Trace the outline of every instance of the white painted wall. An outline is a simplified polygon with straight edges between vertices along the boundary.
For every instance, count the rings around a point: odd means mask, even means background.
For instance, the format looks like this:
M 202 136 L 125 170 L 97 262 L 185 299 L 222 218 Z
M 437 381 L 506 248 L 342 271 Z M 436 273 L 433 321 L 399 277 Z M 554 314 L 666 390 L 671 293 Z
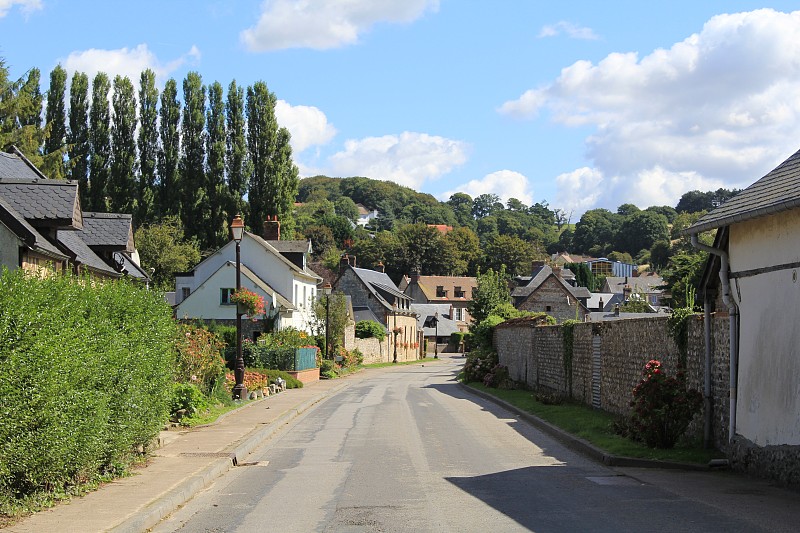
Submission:
M 740 349 L 737 412 L 737 433 L 761 446 L 786 444 L 800 446 L 800 329 L 798 322 L 800 315 L 800 269 L 788 269 L 732 280 L 732 291 L 740 310 Z M 800 261 L 800 208 L 776 215 L 764 217 L 731 226 L 729 245 L 732 273 Z
M 236 316 L 236 305 L 222 305 L 220 299 L 220 288 L 236 288 L 236 269 L 234 265 L 227 265 L 213 275 L 204 283 L 195 289 L 187 299 L 178 304 L 176 308 L 176 317 L 181 318 L 215 319 L 227 319 L 234 320 Z M 242 275 L 241 280 L 241 286 L 265 298 L 265 310 L 268 315 L 275 310 L 271 295 L 258 288 L 256 284 L 246 276 Z

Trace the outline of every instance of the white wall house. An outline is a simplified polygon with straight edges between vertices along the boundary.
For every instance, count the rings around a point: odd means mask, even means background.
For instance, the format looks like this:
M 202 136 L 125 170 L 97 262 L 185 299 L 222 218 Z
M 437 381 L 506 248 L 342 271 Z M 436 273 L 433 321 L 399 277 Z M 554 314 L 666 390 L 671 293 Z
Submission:
M 305 254 L 299 254 L 302 259 L 301 266 L 289 260 L 269 242 L 254 234 L 246 232 L 241 242 L 241 286 L 252 290 L 265 298 L 265 306 L 268 317 L 275 320 L 275 329 L 291 327 L 311 333 L 311 304 L 316 297 L 317 285 L 322 279 L 305 265 Z M 235 320 L 236 307 L 228 302 L 229 295 L 235 288 L 235 242 L 231 241 L 196 266 L 192 272 L 176 275 L 176 318 L 196 318 L 206 320 Z

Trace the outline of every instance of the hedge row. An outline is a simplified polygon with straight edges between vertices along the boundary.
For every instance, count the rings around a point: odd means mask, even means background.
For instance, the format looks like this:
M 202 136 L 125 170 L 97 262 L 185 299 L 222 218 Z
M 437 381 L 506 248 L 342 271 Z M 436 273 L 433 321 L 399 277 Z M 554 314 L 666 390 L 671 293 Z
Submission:
M 157 434 L 166 418 L 171 391 L 176 329 L 169 306 L 156 294 L 124 281 L 99 283 L 66 275 L 41 279 L 17 271 L 0 273 L 0 475 L 0 505 L 40 492 L 56 490 L 119 468 L 139 445 L 147 445 Z

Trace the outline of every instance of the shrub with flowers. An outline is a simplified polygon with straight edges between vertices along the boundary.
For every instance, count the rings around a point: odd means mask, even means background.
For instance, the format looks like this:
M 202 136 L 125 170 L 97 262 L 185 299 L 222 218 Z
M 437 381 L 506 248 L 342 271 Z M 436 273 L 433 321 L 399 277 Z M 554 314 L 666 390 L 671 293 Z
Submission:
M 258 390 L 266 388 L 268 386 L 269 378 L 267 375 L 260 372 L 246 370 L 245 373 L 243 382 L 248 391 Z M 232 391 L 235 384 L 235 377 L 234 373 L 226 373 L 226 389 Z
M 470 353 L 464 366 L 464 382 L 483 382 L 486 375 L 490 373 L 498 363 L 496 352 L 479 349 Z
M 225 369 L 225 365 L 222 355 L 225 344 L 214 334 L 203 328 L 187 324 L 179 325 L 179 331 L 176 343 L 176 354 L 174 370 L 174 381 L 180 383 L 190 383 L 196 385 L 204 394 L 210 394 L 216 385 L 221 379 Z
M 633 398 L 630 404 L 633 409 L 628 426 L 632 437 L 643 442 L 651 447 L 664 448 L 672 448 L 685 431 L 702 404 L 702 396 L 697 390 L 687 389 L 684 371 L 679 370 L 675 376 L 667 376 L 660 362 L 656 360 L 650 360 L 644 367 L 642 381 L 633 389 Z
M 230 301 L 237 304 L 253 321 L 257 320 L 259 316 L 265 314 L 265 303 L 263 297 L 245 288 L 241 288 L 230 295 Z

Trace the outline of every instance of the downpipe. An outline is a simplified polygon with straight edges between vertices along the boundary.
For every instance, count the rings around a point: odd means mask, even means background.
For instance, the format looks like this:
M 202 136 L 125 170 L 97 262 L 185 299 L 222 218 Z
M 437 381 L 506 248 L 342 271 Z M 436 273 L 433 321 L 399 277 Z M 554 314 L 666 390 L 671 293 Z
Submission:
M 729 442 L 733 441 L 736 429 L 738 360 L 739 355 L 738 336 L 738 319 L 739 315 L 738 308 L 732 296 L 729 275 L 729 257 L 726 251 L 703 244 L 699 242 L 697 233 L 692 233 L 691 238 L 691 244 L 695 248 L 720 257 L 720 270 L 719 275 L 722 286 L 722 296 L 729 313 L 730 359 L 729 388 L 730 392 L 729 421 Z M 705 383 L 709 388 L 708 393 L 710 402 L 710 374 L 709 369 L 711 362 L 710 350 L 706 349 L 706 378 Z

